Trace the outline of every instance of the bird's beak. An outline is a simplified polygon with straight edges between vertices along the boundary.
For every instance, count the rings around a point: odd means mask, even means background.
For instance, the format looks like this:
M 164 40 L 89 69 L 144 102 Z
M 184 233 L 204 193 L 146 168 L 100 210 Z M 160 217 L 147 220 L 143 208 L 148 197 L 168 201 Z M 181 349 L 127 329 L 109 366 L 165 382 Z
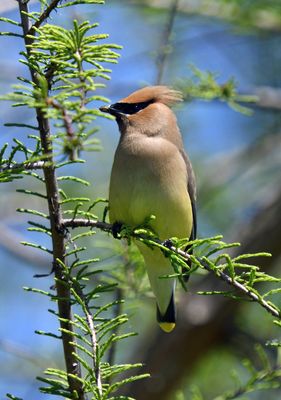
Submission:
M 116 117 L 117 116 L 121 114 L 122 114 L 118 109 L 117 111 L 114 107 L 114 103 L 113 105 L 106 106 L 102 106 L 98 109 L 101 111 L 112 115 Z
M 109 108 L 110 110 L 110 106 L 102 106 L 98 109 L 101 111 L 106 113 L 110 113 Z

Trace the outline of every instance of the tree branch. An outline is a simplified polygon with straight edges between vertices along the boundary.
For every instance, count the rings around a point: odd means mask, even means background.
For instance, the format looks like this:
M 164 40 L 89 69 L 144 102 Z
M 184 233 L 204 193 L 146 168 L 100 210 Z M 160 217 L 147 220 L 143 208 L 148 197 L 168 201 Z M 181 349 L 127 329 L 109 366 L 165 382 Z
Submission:
M 67 138 L 70 143 L 74 141 L 76 138 L 74 130 L 72 124 L 72 118 L 64 107 L 52 98 L 48 98 L 47 100 L 47 104 L 60 111 L 61 113 L 65 129 Z M 71 144 L 70 146 L 71 150 L 69 156 L 70 161 L 74 161 L 76 158 L 76 153 L 74 148 L 71 148 Z
M 71 299 L 69 286 L 58 260 L 65 265 L 65 247 L 64 232 L 59 229 L 61 225 L 61 210 L 59 192 L 55 169 L 53 162 L 52 145 L 49 121 L 45 116 L 41 109 L 37 107 L 36 112 L 39 130 L 43 156 L 45 156 L 47 163 L 43 168 L 49 212 L 53 251 L 53 267 L 55 275 L 60 326 L 69 387 L 70 392 L 80 400 L 85 400 L 84 389 L 81 380 L 72 377 L 81 377 L 80 364 L 77 362 L 75 341 L 72 321 L 71 306 Z M 30 47 L 26 47 L 34 42 L 27 35 L 32 33 L 29 28 L 28 9 L 27 3 L 23 0 L 18 0 L 25 43 L 28 56 L 30 55 Z M 48 16 L 58 3 L 58 0 L 52 2 L 39 19 L 36 26 L 39 26 Z M 30 72 L 33 82 L 37 85 L 38 83 L 35 71 L 30 67 Z
M 61 222 L 61 227 L 62 229 L 67 228 L 71 228 L 73 229 L 81 227 L 86 227 L 97 228 L 103 231 L 108 232 L 112 232 L 112 224 L 96 220 L 79 218 L 74 218 L 76 219 L 63 219 Z
M 191 256 L 198 264 L 202 268 L 210 272 L 216 276 L 221 280 L 225 282 L 248 297 L 252 300 L 260 304 L 268 312 L 275 317 L 279 319 L 281 318 L 280 312 L 269 303 L 259 296 L 253 291 L 249 288 L 237 281 L 237 279 L 231 277 L 224 272 L 219 269 L 211 267 L 206 261 L 201 259 L 197 257 Z M 112 232 L 113 225 L 103 222 L 95 220 L 73 219 L 63 219 L 62 222 L 62 227 L 67 228 L 88 227 L 97 228 L 102 230 L 106 232 Z M 169 245 L 167 240 L 162 242 L 158 239 L 149 237 L 141 233 L 132 232 L 129 236 L 139 240 L 148 240 L 151 245 L 160 246 L 172 252 L 181 256 L 186 261 L 190 259 L 190 255 L 188 253 Z M 128 236 L 124 235 L 123 238 L 129 238 Z
M 43 169 L 45 165 L 45 162 L 43 161 L 40 161 L 36 162 L 18 163 L 16 163 L 3 166 L 0 166 L 0 172 L 11 171 L 15 172 L 23 170 L 32 170 Z
M 39 17 L 35 23 L 31 26 L 27 33 L 29 35 L 34 35 L 35 31 L 35 28 L 39 28 L 44 21 L 49 17 L 52 11 L 56 8 L 58 4 L 61 0 L 52 0 L 52 1 L 49 5 Z

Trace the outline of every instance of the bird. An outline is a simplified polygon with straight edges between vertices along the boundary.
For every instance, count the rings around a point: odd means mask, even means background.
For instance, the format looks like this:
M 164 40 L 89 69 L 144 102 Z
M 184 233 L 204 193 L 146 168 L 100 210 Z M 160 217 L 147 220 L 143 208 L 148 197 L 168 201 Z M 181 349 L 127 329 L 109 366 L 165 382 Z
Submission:
M 111 224 L 123 224 L 134 227 L 139 226 L 152 215 L 155 217 L 149 221 L 150 227 L 156 234 L 161 241 L 173 237 L 195 239 L 197 227 L 196 218 L 196 190 L 195 177 L 190 160 L 184 149 L 182 138 L 175 114 L 170 107 L 183 100 L 181 92 L 164 85 L 144 87 L 113 104 L 100 107 L 100 111 L 114 115 L 119 128 L 120 136 L 112 167 L 109 188 L 109 219 Z M 175 290 L 176 278 L 159 279 L 165 275 L 173 274 L 174 270 L 168 258 L 158 248 L 151 248 L 138 241 L 137 245 L 143 257 L 151 287 L 156 299 L 157 320 L 162 330 L 168 333 L 174 329 L 176 324 Z

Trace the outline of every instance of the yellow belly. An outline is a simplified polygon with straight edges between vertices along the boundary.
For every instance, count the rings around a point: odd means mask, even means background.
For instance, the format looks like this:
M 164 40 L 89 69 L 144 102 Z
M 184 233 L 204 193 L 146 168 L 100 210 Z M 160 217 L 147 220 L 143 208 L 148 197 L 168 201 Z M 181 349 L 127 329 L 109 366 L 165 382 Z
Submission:
M 150 154 L 144 158 L 142 155 L 130 155 L 119 157 L 117 152 L 112 171 L 109 198 L 109 205 L 110 209 L 109 214 L 111 222 L 119 221 L 135 227 L 143 223 L 145 219 L 153 215 L 157 218 L 151 223 L 151 228 L 158 234 L 161 239 L 166 239 L 173 236 L 181 238 L 190 236 L 192 225 L 192 213 L 191 204 L 187 189 L 187 182 L 186 167 L 184 162 L 179 153 L 171 152 L 171 155 L 165 153 L 158 158 L 159 154 Z

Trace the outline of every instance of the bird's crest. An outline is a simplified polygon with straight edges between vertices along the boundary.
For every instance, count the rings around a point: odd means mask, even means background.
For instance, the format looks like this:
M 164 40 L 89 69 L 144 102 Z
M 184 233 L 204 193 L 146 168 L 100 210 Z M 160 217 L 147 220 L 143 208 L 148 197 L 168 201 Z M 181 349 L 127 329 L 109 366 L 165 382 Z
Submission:
M 122 103 L 142 103 L 147 102 L 154 103 L 159 102 L 164 104 L 168 106 L 172 106 L 174 104 L 178 102 L 183 101 L 183 97 L 181 92 L 173 89 L 166 86 L 158 85 L 160 86 L 151 86 L 145 87 L 134 92 L 131 95 L 119 101 Z

